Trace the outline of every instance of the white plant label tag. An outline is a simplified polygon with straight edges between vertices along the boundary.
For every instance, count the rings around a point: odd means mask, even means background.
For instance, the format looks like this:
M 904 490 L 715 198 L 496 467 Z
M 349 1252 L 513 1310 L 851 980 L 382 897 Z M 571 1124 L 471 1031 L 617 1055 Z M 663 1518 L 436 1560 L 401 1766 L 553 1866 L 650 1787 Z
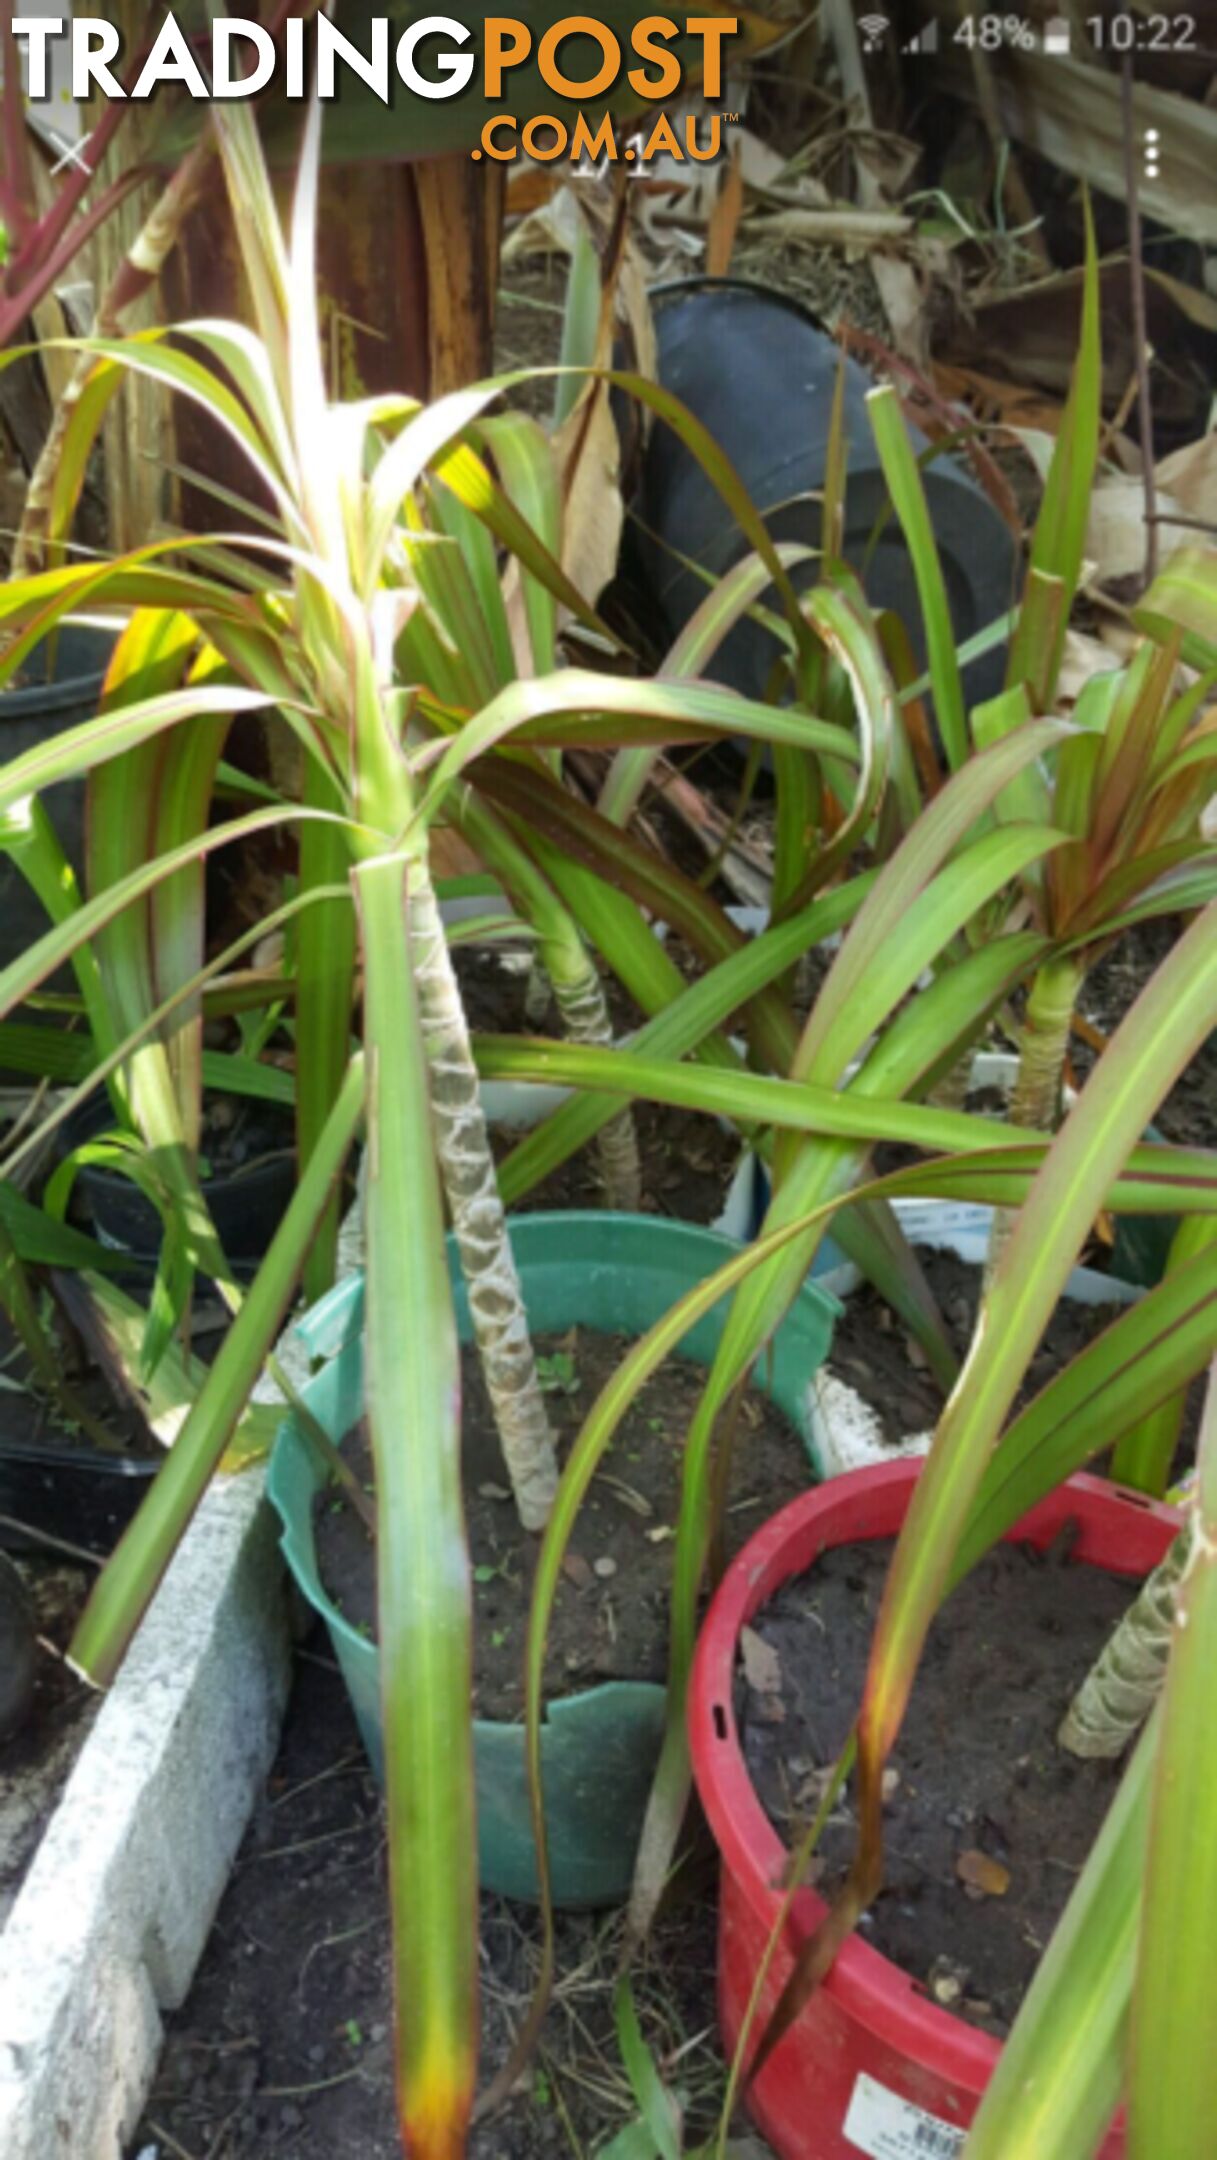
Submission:
M 966 2131 L 932 2114 L 862 2072 L 855 2081 L 843 2129 L 846 2139 L 871 2160 L 955 2160 L 963 2153 Z
M 912 1241 L 948 1246 L 965 1258 L 985 1257 L 994 1212 L 991 1206 L 966 1201 L 912 1200 L 897 1199 L 892 1206 L 907 1237 Z

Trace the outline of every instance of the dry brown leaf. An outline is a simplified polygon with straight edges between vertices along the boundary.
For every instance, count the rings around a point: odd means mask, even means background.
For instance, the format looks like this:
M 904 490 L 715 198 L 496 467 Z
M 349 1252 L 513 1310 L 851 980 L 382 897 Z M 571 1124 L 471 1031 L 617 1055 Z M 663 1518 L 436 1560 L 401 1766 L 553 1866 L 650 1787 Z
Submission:
M 978 1849 L 968 1849 L 959 1855 L 956 1861 L 956 1874 L 969 1893 L 978 1896 L 1000 1897 L 1005 1895 L 1010 1885 L 1010 1872 L 1003 1864 Z
M 1024 384 L 1000 379 L 969 365 L 958 365 L 935 359 L 931 372 L 936 386 L 944 398 L 970 407 L 981 418 L 998 424 L 1020 438 L 1040 436 L 1052 446 L 1063 415 L 1063 405 L 1045 402 Z
M 1086 554 L 1094 566 L 1094 575 L 1104 583 L 1143 572 L 1146 562 L 1145 493 L 1141 476 L 1121 475 L 1105 479 L 1092 495 L 1087 527 Z M 1156 505 L 1159 516 L 1166 517 L 1180 506 L 1168 489 L 1159 488 Z
M 624 519 L 620 480 L 620 439 L 604 384 L 591 384 L 552 440 L 564 475 L 562 568 L 592 606 L 615 574 Z
M 1156 476 L 1160 488 L 1165 489 L 1186 515 L 1217 521 L 1217 429 L 1197 441 L 1184 446 L 1157 462 Z
M 785 1716 L 785 1707 L 781 1700 L 782 1671 L 778 1652 L 752 1628 L 744 1626 L 740 1635 L 740 1647 L 745 1676 L 749 1686 L 760 1699 L 760 1715 L 771 1722 L 781 1722 Z
M 1104 641 L 1087 633 L 1071 629 L 1067 631 L 1057 690 L 1057 698 L 1061 707 L 1072 707 L 1088 682 L 1097 674 L 1110 672 L 1117 666 L 1117 656 Z
M 744 201 L 744 181 L 740 155 L 733 152 L 727 163 L 725 175 L 708 221 L 705 264 L 706 274 L 711 277 L 725 277 L 729 271 Z
M 1009 132 L 1059 168 L 1122 202 L 1125 195 L 1124 130 L 1119 76 L 1083 58 L 1044 54 L 1007 45 L 997 86 L 1002 115 Z M 1145 213 L 1175 234 L 1204 242 L 1217 239 L 1217 205 L 1210 181 L 1217 145 L 1217 114 L 1198 101 L 1138 80 L 1132 91 L 1133 131 L 1138 142 L 1152 126 L 1170 146 L 1170 155 L 1152 179 L 1144 168 L 1138 186 Z
M 650 300 L 648 268 L 642 251 L 630 235 L 626 241 L 618 273 L 616 293 L 616 318 L 627 334 L 632 355 L 630 363 L 634 370 L 652 380 L 658 377 L 658 354 L 654 315 Z
M 531 255 L 571 254 L 582 230 L 591 228 L 584 201 L 571 185 L 546 190 L 504 241 L 502 258 L 504 266 Z
M 977 299 L 967 314 L 961 314 L 952 328 L 949 347 L 942 357 L 988 376 L 999 373 L 1041 395 L 1065 401 L 1076 354 L 1081 320 L 1082 273 L 1075 269 L 1036 279 L 1033 283 Z M 1100 266 L 1104 335 L 1103 371 L 1105 408 L 1113 411 L 1124 396 L 1137 359 L 1130 318 L 1127 259 L 1111 259 Z M 1148 336 L 1161 367 L 1155 384 L 1156 410 L 1176 416 L 1180 409 L 1171 391 L 1176 373 L 1183 387 L 1188 347 L 1182 335 L 1186 322 L 1175 291 L 1147 272 Z M 1055 429 L 1055 423 L 1046 418 L 1029 423 Z
M 769 144 L 747 127 L 740 125 L 731 130 L 732 155 L 740 162 L 743 179 L 749 188 L 760 190 L 776 189 L 786 169 L 787 160 Z M 826 192 L 820 183 L 804 173 L 788 184 L 790 195 L 804 196 L 813 203 L 826 201 Z
M 611 410 L 607 384 L 591 382 L 552 439 L 562 479 L 563 507 L 562 567 L 592 606 L 615 574 L 624 519 L 621 479 L 622 439 Z M 643 262 L 629 232 L 625 233 L 609 283 L 603 290 L 595 360 L 596 366 L 610 365 L 618 320 L 626 326 L 632 351 L 632 365 L 641 374 L 652 376 L 657 372 L 655 338 Z
M 1157 268 L 1146 266 L 1145 274 L 1150 292 L 1156 289 L 1166 294 L 1189 322 L 1211 333 L 1217 332 L 1217 295 L 1208 290 L 1201 291 Z
M 804 239 L 821 244 L 863 249 L 887 244 L 908 237 L 913 229 L 912 220 L 901 213 L 889 210 L 861 210 L 845 205 L 831 208 L 785 208 L 749 220 L 749 235 L 755 240 Z

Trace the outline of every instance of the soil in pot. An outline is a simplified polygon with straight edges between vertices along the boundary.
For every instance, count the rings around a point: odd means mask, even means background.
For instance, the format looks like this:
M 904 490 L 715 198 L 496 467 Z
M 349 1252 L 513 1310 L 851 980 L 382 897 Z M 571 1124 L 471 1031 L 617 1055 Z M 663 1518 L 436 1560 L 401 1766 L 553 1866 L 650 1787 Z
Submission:
M 1143 923 L 1120 939 L 1087 979 L 1080 1006 L 1086 1017 L 1109 1037 L 1178 940 L 1183 925 L 1176 917 Z M 1211 1147 L 1217 1144 L 1217 1029 L 1213 1030 L 1154 1115 L 1153 1126 L 1166 1139 L 1180 1146 Z M 1071 1063 L 1080 1082 L 1094 1066 L 1094 1053 L 1075 1038 L 1071 1046 Z
M 563 1571 L 548 1639 L 544 1692 L 552 1699 L 614 1679 L 666 1681 L 672 1549 L 684 1440 L 706 1382 L 705 1368 L 676 1358 L 668 1361 L 640 1392 L 584 1502 Z M 462 1350 L 464 1485 L 475 1594 L 475 1707 L 480 1717 L 512 1721 L 522 1715 L 524 1649 L 535 1544 L 521 1529 L 510 1494 L 476 1351 Z M 805 1490 L 813 1478 L 806 1448 L 785 1415 L 754 1388 L 742 1401 L 729 1504 L 728 1554 L 735 1553 L 768 1515 Z M 629 1347 L 628 1339 L 579 1328 L 565 1335 L 538 1335 L 535 1343 L 560 1456 L 563 1460 L 591 1406 Z M 339 1492 L 329 1487 L 314 1504 L 319 1572 L 328 1593 L 353 1627 L 373 1633 L 376 1619 L 373 1551 L 364 1525 Z M 361 1482 L 370 1486 L 372 1470 L 366 1427 L 360 1423 L 341 1443 Z
M 1045 1554 L 1007 1543 L 989 1554 L 953 1594 L 934 1623 L 889 1774 L 884 1887 L 862 1925 L 862 1937 L 922 1984 L 933 1999 L 999 2038 L 1005 2036 L 1113 1796 L 1124 1765 L 1079 1761 L 1056 1746 L 1056 1731 L 1068 1701 L 1131 1598 L 1129 1581 L 1088 1565 L 1070 1565 L 1067 1536 Z M 771 1822 L 785 1842 L 793 1843 L 819 1803 L 824 1781 L 855 1718 L 891 1549 L 890 1539 L 827 1551 L 809 1572 L 785 1585 L 742 1636 L 738 1716 L 749 1773 Z M 820 1895 L 831 1895 L 853 1852 L 853 1819 L 848 1792 L 828 1823 L 812 1866 Z
M 738 1134 L 713 1120 L 675 1106 L 640 1102 L 633 1107 L 641 1165 L 640 1212 L 664 1215 L 681 1221 L 708 1226 L 717 1222 L 742 1149 Z M 513 1213 L 604 1207 L 604 1191 L 595 1146 L 582 1149 L 511 1206 Z M 521 1133 L 501 1128 L 491 1134 L 496 1160 L 511 1152 Z
M 920 1348 L 878 1292 L 865 1283 L 845 1301 L 845 1312 L 836 1325 L 826 1371 L 851 1385 L 878 1416 L 886 1439 L 893 1444 L 935 1427 L 944 1403 Z M 1112 1322 L 1117 1310 L 1111 1305 L 1093 1305 L 1062 1298 L 1024 1379 L 1017 1406 L 1022 1407 L 1064 1366 Z M 917 1253 L 956 1353 L 962 1358 L 972 1337 L 980 1295 L 982 1270 L 945 1249 L 922 1247 Z
M 255 1813 L 188 1999 L 168 2020 L 167 2042 L 147 2111 L 128 2148 L 129 2160 L 187 2154 L 204 2160 L 401 2160 L 394 2122 L 391 2052 L 392 2009 L 383 1812 L 345 1692 L 318 1626 L 300 1653 L 279 1757 Z M 505 2110 L 471 2131 L 468 2160 L 568 2160 L 573 2151 L 593 2152 L 635 2112 L 621 2066 L 611 2007 L 621 1916 L 559 1913 L 556 1917 L 557 1980 L 534 2066 Z M 665 2068 L 681 2050 L 670 2077 L 690 2094 L 692 2129 L 707 2136 L 721 2087 L 714 2026 L 714 1917 L 709 1889 L 704 1897 L 680 1899 L 662 1918 L 647 1954 L 635 1967 L 634 1986 L 644 2033 Z M 506 2059 L 538 1971 L 541 1932 L 535 1913 L 488 1896 L 481 1903 L 481 2036 L 479 2083 L 485 2085 Z

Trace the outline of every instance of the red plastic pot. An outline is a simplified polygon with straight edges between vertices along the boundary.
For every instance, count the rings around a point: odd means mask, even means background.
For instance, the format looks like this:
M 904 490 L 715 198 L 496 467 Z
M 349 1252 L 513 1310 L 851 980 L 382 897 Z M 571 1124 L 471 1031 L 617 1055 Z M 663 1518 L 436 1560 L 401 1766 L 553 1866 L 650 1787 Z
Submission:
M 782 2160 L 945 2160 L 957 2152 L 998 2058 L 1000 2043 L 935 2005 L 913 1979 L 855 1935 L 749 2091 L 749 2113 Z M 745 1765 L 732 1706 L 739 1631 L 786 1581 L 806 1571 L 823 1550 L 898 1533 L 921 1463 L 904 1460 L 835 1478 L 792 1503 L 754 1536 L 727 1572 L 705 1620 L 693 1671 L 689 1719 L 694 1777 L 721 1856 L 718 1985 L 720 2023 L 726 2050 L 733 2051 L 765 1946 L 778 1914 L 786 1850 L 762 1810 Z M 1179 1525 L 1177 1513 L 1109 1482 L 1080 1474 L 1041 1502 L 1008 1536 L 1046 1548 L 1068 1521 L 1078 1526 L 1073 1558 L 1137 1579 L 1158 1564 Z M 800 1890 L 766 1981 L 761 2018 L 773 2008 L 795 1953 L 827 1911 L 811 1888 Z M 1120 2160 L 1125 2141 L 1118 2121 L 1101 2146 L 1099 2160 Z

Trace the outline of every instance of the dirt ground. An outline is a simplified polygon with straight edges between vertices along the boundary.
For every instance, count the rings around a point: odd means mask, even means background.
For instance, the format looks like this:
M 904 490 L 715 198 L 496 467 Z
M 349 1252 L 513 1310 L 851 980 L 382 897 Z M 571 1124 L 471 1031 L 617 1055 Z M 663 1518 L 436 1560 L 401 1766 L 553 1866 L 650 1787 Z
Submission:
M 395 2160 L 399 2160 L 391 2091 L 391 1997 L 383 1814 L 341 1682 L 316 1629 L 300 1651 L 280 1757 L 250 1826 L 190 1996 L 169 2022 L 165 2056 L 128 2160 Z M 538 2056 L 522 2088 L 505 2110 L 473 2131 L 469 2160 L 567 2160 L 634 2114 L 614 2032 L 612 1994 L 621 1920 L 613 1913 L 559 1916 L 557 1981 Z M 674 2086 L 686 2092 L 692 2125 L 709 2129 L 721 2087 L 714 2033 L 714 1917 L 711 1868 L 704 1857 L 686 1869 L 634 1986 L 644 2032 Z M 538 1926 L 531 1909 L 484 1897 L 481 1936 L 481 2086 L 505 2059 L 538 1971 Z

